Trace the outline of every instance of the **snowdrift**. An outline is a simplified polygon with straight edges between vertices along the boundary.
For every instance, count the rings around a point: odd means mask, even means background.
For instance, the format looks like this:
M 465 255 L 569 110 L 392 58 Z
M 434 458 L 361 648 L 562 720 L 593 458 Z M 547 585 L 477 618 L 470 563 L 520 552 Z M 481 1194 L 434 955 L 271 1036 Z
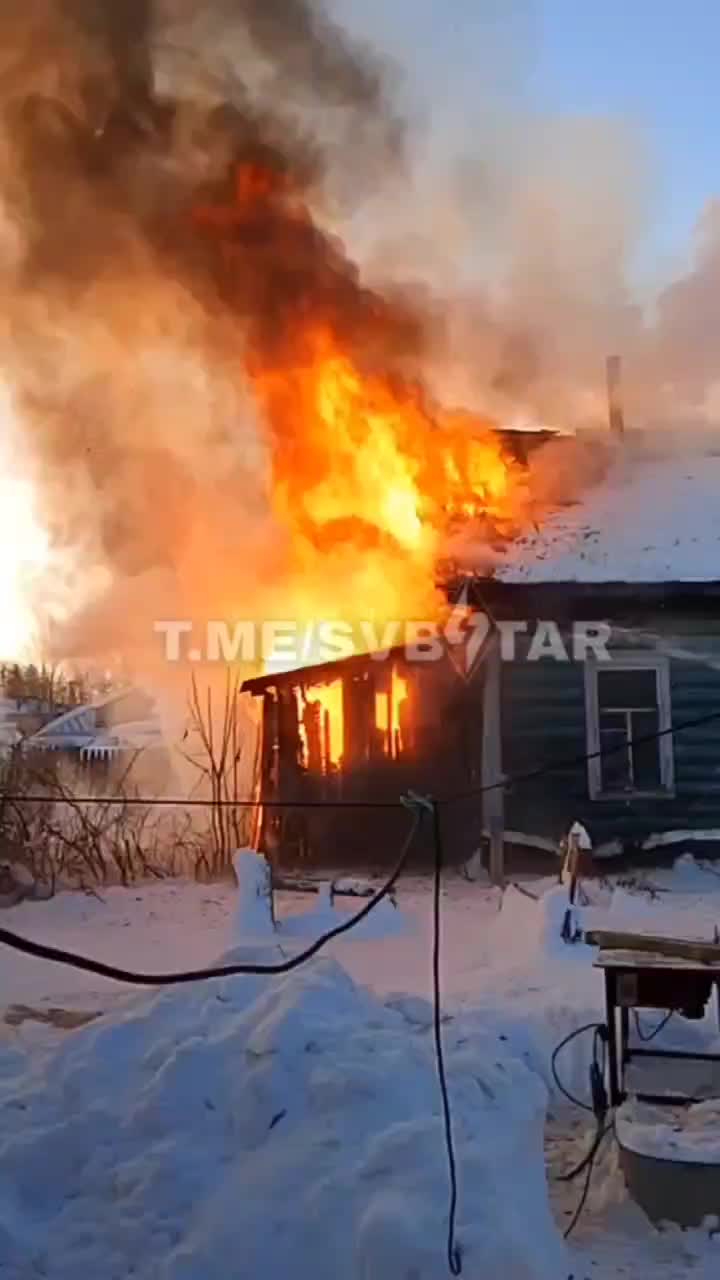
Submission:
M 73 1280 L 86 1275 L 112 1280 L 338 1280 L 440 1280 L 446 1275 L 448 1177 L 431 1038 L 398 1010 L 383 1007 L 332 961 L 320 960 L 283 979 L 239 978 L 134 998 L 125 1011 L 78 1032 L 38 1063 L 16 1048 L 0 1051 L 0 1272 L 5 1280 L 41 1274 L 51 1280 Z M 467 1280 L 556 1280 L 569 1274 L 565 1249 L 549 1212 L 542 1147 L 546 1092 L 539 1078 L 488 1037 L 457 1046 L 448 1027 L 448 1061 L 460 1177 L 458 1235 Z M 274 948 L 253 954 L 274 959 Z
M 245 943 L 250 940 L 275 938 L 280 942 L 282 938 L 314 941 L 346 922 L 349 916 L 359 913 L 366 903 L 363 899 L 346 899 L 343 910 L 338 901 L 331 901 L 331 884 L 321 884 L 310 909 L 273 921 L 271 905 L 271 870 L 265 858 L 248 849 L 235 851 L 233 866 L 238 888 L 237 902 L 230 933 L 231 942 Z M 347 942 L 357 942 L 402 936 L 410 931 L 409 923 L 393 903 L 387 899 L 379 904 L 345 936 Z
M 464 1016 L 475 1028 L 483 1027 L 501 1037 L 509 1050 L 543 1080 L 554 1102 L 564 1102 L 553 1081 L 550 1065 L 554 1049 L 571 1031 L 603 1017 L 603 988 L 600 973 L 592 968 L 596 952 L 581 941 L 569 945 L 562 940 L 563 923 L 568 906 L 568 892 L 566 887 L 554 886 L 535 902 L 511 886 L 505 891 L 502 907 L 488 932 L 488 947 L 491 955 L 504 957 L 504 969 L 497 968 L 488 982 L 478 986 L 478 993 Z M 588 1097 L 588 1075 L 592 1057 L 592 1035 L 584 1035 L 564 1048 L 559 1066 L 562 1081 L 577 1097 Z M 581 929 L 596 921 L 596 908 L 577 907 L 574 916 Z

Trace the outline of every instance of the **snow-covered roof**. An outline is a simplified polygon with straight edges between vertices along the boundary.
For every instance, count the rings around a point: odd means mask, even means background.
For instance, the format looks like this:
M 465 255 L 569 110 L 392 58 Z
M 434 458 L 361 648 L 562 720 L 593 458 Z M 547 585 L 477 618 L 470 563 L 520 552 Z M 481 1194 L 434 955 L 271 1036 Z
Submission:
M 113 731 L 104 731 L 94 736 L 82 747 L 81 754 L 84 759 L 100 759 L 109 758 L 121 752 L 133 752 L 162 746 L 163 738 L 159 720 L 155 718 L 125 723 L 116 726 Z
M 83 745 L 85 741 L 94 735 L 96 723 L 96 707 L 91 704 L 74 708 L 62 714 L 37 731 L 29 741 L 38 746 L 46 745 L 50 746 L 55 745 L 62 747 Z
M 10 748 L 19 744 L 26 735 L 29 724 L 38 717 L 49 714 L 50 710 L 49 704 L 39 699 L 14 699 L 6 697 L 0 697 L 0 754 L 7 755 Z
M 679 452 L 662 457 L 625 456 L 617 460 L 603 482 L 588 491 L 579 502 L 550 515 L 538 532 L 519 538 L 508 548 L 495 569 L 495 578 L 510 583 L 576 582 L 581 583 L 625 582 L 655 584 L 663 582 L 720 582 L 720 441 L 716 452 L 711 449 L 685 456 Z
M 130 751 L 161 744 L 162 738 L 159 720 L 156 716 L 149 716 L 141 720 L 121 721 L 109 728 L 101 728 L 98 723 L 98 713 L 115 704 L 121 703 L 133 690 L 125 689 L 108 697 L 71 709 L 46 725 L 27 740 L 30 746 L 52 750 L 57 749 L 80 750 L 84 757 L 99 758 L 121 751 Z

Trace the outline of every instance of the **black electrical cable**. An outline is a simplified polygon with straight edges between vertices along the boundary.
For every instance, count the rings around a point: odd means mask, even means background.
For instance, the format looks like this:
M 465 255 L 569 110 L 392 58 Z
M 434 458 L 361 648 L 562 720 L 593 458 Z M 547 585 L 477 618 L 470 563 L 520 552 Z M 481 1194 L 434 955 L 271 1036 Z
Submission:
M 416 819 L 396 868 L 391 877 L 357 915 L 320 938 L 304 952 L 278 965 L 235 965 L 164 975 L 138 974 L 28 940 L 6 929 L 0 929 L 0 943 L 22 952 L 118 981 L 147 986 L 163 986 L 238 975 L 279 975 L 292 971 L 317 954 L 328 942 L 355 927 L 391 892 L 404 867 L 415 835 L 420 825 L 423 804 L 415 804 Z M 439 825 L 439 805 L 456 803 L 519 783 L 535 780 L 557 771 L 613 755 L 626 749 L 627 743 L 545 764 L 523 774 L 515 774 L 488 785 L 426 804 L 434 813 L 436 858 L 434 898 L 435 938 L 433 952 L 435 1011 L 435 1042 L 443 1108 L 451 1185 L 451 1198 L 448 1243 L 448 1261 L 453 1276 L 461 1274 L 461 1257 L 453 1239 L 457 1201 L 457 1179 L 450 1110 L 442 1047 L 440 1008 L 440 891 L 442 867 L 442 849 Z M 291 801 L 258 799 L 253 801 L 219 801 L 221 807 L 326 808 L 396 809 L 398 802 L 361 802 Z M 72 797 L 75 804 L 121 803 L 127 805 L 202 807 L 208 803 L 200 800 L 148 799 L 140 797 Z M 556 1063 L 561 1050 L 579 1035 L 591 1029 L 595 1030 L 594 1054 L 597 1048 L 597 1023 L 591 1023 L 573 1032 L 558 1045 L 552 1055 L 552 1074 L 559 1090 L 572 1104 L 594 1113 L 595 1108 L 574 1097 L 559 1079 Z M 714 712 L 631 740 L 636 745 L 646 744 L 720 719 L 720 712 Z M 580 1204 L 566 1235 L 574 1229 L 587 1199 L 597 1147 L 587 1166 L 587 1178 Z M 48 796 L 6 795 L 2 798 L 11 802 L 47 801 Z M 651 1040 L 667 1023 L 669 1017 L 651 1035 Z
M 455 1241 L 455 1225 L 458 1195 L 456 1162 L 452 1129 L 452 1122 L 442 1040 L 440 973 L 441 929 L 441 888 L 443 864 L 443 850 L 438 805 L 412 796 L 402 803 L 413 811 L 413 822 L 392 875 L 360 911 L 343 923 L 320 937 L 305 951 L 278 965 L 238 964 L 172 974 L 151 975 L 132 972 L 24 938 L 6 929 L 0 929 L 0 943 L 27 954 L 115 980 L 146 986 L 164 986 L 239 975 L 281 975 L 296 969 L 312 958 L 330 941 L 354 928 L 392 891 L 406 864 L 425 812 L 433 808 L 435 859 L 433 902 L 433 953 L 432 957 L 435 1049 L 442 1104 L 451 1193 L 450 1198 L 447 1255 L 450 1272 L 455 1278 L 463 1273 L 461 1255 Z
M 139 973 L 103 963 L 68 951 L 31 940 L 0 927 L 0 943 L 20 952 L 120 982 L 143 986 L 167 986 L 241 975 L 281 975 L 293 971 L 311 959 L 331 941 L 354 928 L 372 912 L 392 891 L 408 860 L 413 843 L 422 823 L 423 809 L 417 808 L 414 812 L 413 822 L 396 865 L 390 877 L 361 910 L 344 922 L 321 936 L 306 950 L 277 965 L 247 963 L 212 967 L 204 969 L 162 974 Z
M 597 759 L 605 759 L 626 751 L 628 746 L 628 740 L 618 745 L 546 763 L 526 772 L 509 775 L 494 783 L 443 798 L 439 803 L 444 804 L 458 803 L 495 790 L 505 789 L 509 786 L 540 779 L 554 772 L 570 769 Z M 629 740 L 631 745 L 645 745 L 693 728 L 697 728 L 720 719 L 720 712 L 714 712 L 647 734 L 633 737 Z
M 598 1044 L 602 1045 L 602 1062 L 600 1068 L 600 1077 L 604 1081 L 606 1072 L 607 1062 L 607 1033 L 604 1024 L 599 1024 L 596 1028 L 593 1043 L 593 1058 L 596 1065 L 598 1061 Z
M 604 1083 L 604 1078 L 607 1061 L 607 1048 L 604 1036 L 605 1028 L 601 1023 L 590 1023 L 573 1031 L 556 1048 L 552 1057 L 552 1070 L 555 1083 L 566 1098 L 582 1109 L 590 1111 L 596 1116 L 596 1131 L 590 1148 L 577 1165 L 566 1174 L 558 1176 L 557 1182 L 569 1183 L 585 1172 L 586 1176 L 581 1196 L 570 1223 L 564 1232 L 564 1238 L 568 1239 L 576 1227 L 587 1203 L 594 1167 L 601 1146 L 606 1136 L 614 1127 L 612 1121 L 606 1125 L 607 1099 Z M 593 1092 L 593 1106 L 589 1105 L 574 1097 L 560 1082 L 556 1066 L 557 1057 L 564 1047 L 578 1037 L 592 1029 L 594 1031 L 593 1044 L 593 1066 L 591 1070 L 591 1080 Z M 598 1045 L 602 1045 L 602 1061 L 598 1052 Z M 599 1084 L 595 1084 L 592 1078 L 598 1074 Z
M 582 1192 L 581 1197 L 571 1220 L 563 1234 L 565 1240 L 569 1239 L 576 1227 L 585 1208 L 588 1198 L 594 1165 L 594 1161 L 589 1161 Z
M 648 1034 L 643 1032 L 639 1014 L 634 1009 L 634 1021 L 638 1037 L 644 1043 L 650 1043 L 662 1032 L 671 1020 L 675 1010 L 669 1010 L 656 1027 Z
M 612 1122 L 607 1125 L 598 1124 L 593 1142 L 589 1150 L 582 1158 L 580 1162 L 567 1173 L 562 1175 L 557 1175 L 556 1181 L 562 1183 L 569 1183 L 573 1181 L 585 1171 L 587 1167 L 595 1158 L 598 1149 L 605 1136 L 611 1131 L 613 1127 Z
M 570 1223 L 564 1232 L 564 1238 L 568 1239 L 576 1227 L 585 1208 L 587 1201 L 596 1160 L 603 1141 L 614 1125 L 610 1124 L 603 1129 L 599 1128 L 591 1149 L 582 1166 L 587 1171 L 580 1200 Z
M 71 796 L 66 801 L 76 805 L 116 804 L 131 807 L 141 806 L 186 808 L 203 807 L 247 809 L 254 808 L 287 809 L 348 809 L 390 811 L 400 808 L 399 801 L 322 801 L 261 798 L 253 800 L 220 800 L 209 801 L 198 799 L 133 797 L 119 796 Z M 454 804 L 514 785 L 537 780 L 550 774 L 575 767 L 597 759 L 606 759 L 627 750 L 628 742 L 619 745 L 548 762 L 524 773 L 508 775 L 493 783 L 461 793 L 439 798 L 434 802 L 441 806 Z M 633 737 L 630 741 L 632 745 L 645 745 L 715 721 L 720 720 L 720 712 L 714 712 L 644 735 Z M 4 793 L 0 798 L 9 803 L 45 803 L 54 799 L 61 804 L 66 798 L 62 796 Z
M 450 1201 L 448 1227 L 447 1254 L 449 1268 L 453 1277 L 462 1274 L 462 1261 L 460 1251 L 455 1240 L 455 1225 L 458 1195 L 456 1162 L 452 1129 L 452 1123 L 442 1041 L 440 971 L 441 931 L 441 888 L 443 864 L 443 850 L 439 806 L 433 802 L 434 868 L 433 901 L 433 953 L 432 960 L 433 982 L 433 1019 L 436 1060 L 443 1110 L 444 1128 L 450 1180 Z
M 127 796 L 123 794 L 96 796 L 54 795 L 50 792 L 43 794 L 28 793 L 24 795 L 2 792 L 0 798 L 4 801 L 14 803 L 47 803 L 52 800 L 59 804 L 66 803 L 80 806 L 113 805 L 128 807 L 211 808 L 248 809 L 264 808 L 273 809 L 350 809 L 388 811 L 397 810 L 402 807 L 400 801 L 372 801 L 294 800 L 259 798 L 253 800 L 180 798 L 166 797 Z
M 439 819 L 440 805 L 456 803 L 519 783 L 535 780 L 557 771 L 618 753 L 628 745 L 581 754 L 565 760 L 551 762 L 522 774 L 516 774 L 480 788 L 431 802 L 416 799 L 405 806 L 415 809 L 415 820 L 393 875 L 354 917 L 322 936 L 304 952 L 278 965 L 232 965 L 164 975 L 139 974 L 29 940 L 8 930 L 0 929 L 0 943 L 27 954 L 114 980 L 144 986 L 164 986 L 239 975 L 280 975 L 294 970 L 316 955 L 327 943 L 355 927 L 392 891 L 406 863 L 412 843 L 421 823 L 423 808 L 433 808 L 435 836 L 434 935 L 433 960 L 435 1048 L 442 1099 L 451 1188 L 448 1241 L 448 1262 L 452 1276 L 460 1276 L 462 1268 L 460 1252 L 455 1243 L 455 1221 L 457 1205 L 457 1177 L 450 1109 L 442 1046 L 440 1000 L 440 895 L 443 858 Z M 250 808 L 325 808 L 396 809 L 398 802 L 363 802 L 291 801 L 258 799 L 253 801 L 219 801 L 221 807 Z M 74 804 L 121 803 L 125 805 L 204 807 L 208 802 L 200 800 L 149 799 L 140 797 L 72 797 Z M 596 1058 L 598 1023 L 591 1023 L 571 1033 L 554 1050 L 551 1063 L 554 1080 L 560 1092 L 574 1105 L 594 1113 L 595 1108 L 574 1097 L 560 1081 L 557 1071 L 557 1058 L 563 1048 L 581 1034 L 591 1029 L 595 1030 L 594 1053 Z M 632 740 L 635 745 L 649 743 L 720 719 L 720 712 L 714 712 Z M 579 1220 L 587 1199 L 596 1155 L 606 1131 L 599 1131 L 594 1148 L 587 1161 L 587 1176 L 580 1204 L 565 1235 L 569 1236 Z M 48 800 L 48 796 L 8 795 L 3 800 L 19 803 Z M 651 1040 L 667 1023 L 669 1017 L 651 1034 Z
M 597 1033 L 602 1024 L 593 1022 L 576 1029 L 563 1039 L 554 1049 L 551 1059 L 551 1069 L 554 1081 L 561 1094 L 574 1105 L 589 1112 L 594 1112 L 593 1106 L 577 1098 L 564 1086 L 559 1077 L 557 1069 L 557 1060 L 563 1049 L 581 1035 L 591 1030 Z M 594 1049 L 596 1044 L 595 1040 Z

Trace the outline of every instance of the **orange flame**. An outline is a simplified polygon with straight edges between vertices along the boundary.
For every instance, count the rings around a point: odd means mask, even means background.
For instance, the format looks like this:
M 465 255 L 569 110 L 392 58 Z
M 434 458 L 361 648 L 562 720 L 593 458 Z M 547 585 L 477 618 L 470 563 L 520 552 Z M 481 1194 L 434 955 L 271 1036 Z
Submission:
M 256 371 L 255 387 L 271 423 L 277 427 L 278 445 L 274 458 L 276 507 L 282 518 L 313 535 L 321 545 L 343 537 L 351 522 L 365 529 L 364 542 L 388 538 L 409 552 L 436 552 L 439 535 L 453 514 L 494 516 L 501 522 L 512 515 L 513 463 L 506 457 L 490 423 L 477 420 L 470 415 L 427 408 L 414 386 L 397 387 L 376 374 L 362 375 L 349 354 L 340 350 L 329 331 L 312 329 L 302 336 L 297 364 Z
M 507 457 L 491 422 L 465 412 L 449 411 L 432 403 L 419 385 L 377 368 L 377 356 L 369 369 L 360 353 L 379 341 L 380 333 L 365 334 L 356 342 L 340 335 L 341 324 L 320 293 L 297 304 L 277 340 L 254 331 L 247 353 L 247 370 L 269 433 L 272 475 L 271 502 L 288 547 L 282 582 L 277 582 L 284 616 L 298 621 L 367 619 L 380 627 L 391 620 L 436 618 L 444 603 L 435 585 L 435 570 L 449 529 L 459 520 L 482 520 L 490 531 L 514 531 L 523 504 L 523 468 Z M 258 235 L 267 224 L 305 231 L 311 224 L 311 215 L 287 178 L 251 163 L 236 173 L 231 208 L 203 207 L 195 212 L 198 226 L 230 235 L 229 255 L 242 254 L 243 234 Z
M 274 432 L 272 501 L 279 521 L 288 532 L 293 564 L 286 590 L 296 617 L 303 619 L 433 619 L 442 605 L 434 586 L 436 565 L 452 521 L 484 518 L 496 529 L 510 530 L 520 514 L 523 492 L 521 468 L 506 456 L 499 438 L 488 424 L 466 415 L 428 408 L 418 390 L 372 373 L 363 375 L 349 353 L 341 351 L 329 331 L 311 328 L 302 335 L 294 364 L 254 370 L 255 391 Z
M 377 692 L 375 698 L 375 714 L 376 726 L 383 736 L 383 748 L 386 755 L 393 757 L 401 755 L 405 745 L 403 741 L 403 705 L 409 696 L 409 688 L 407 680 L 398 674 L 397 667 L 392 668 L 390 688 L 385 692 Z
M 321 746 L 321 766 L 323 772 L 329 773 L 333 766 L 338 766 L 342 759 L 344 743 L 343 696 L 342 681 L 337 680 L 327 685 L 314 687 L 309 691 L 308 700 L 317 704 L 320 716 Z

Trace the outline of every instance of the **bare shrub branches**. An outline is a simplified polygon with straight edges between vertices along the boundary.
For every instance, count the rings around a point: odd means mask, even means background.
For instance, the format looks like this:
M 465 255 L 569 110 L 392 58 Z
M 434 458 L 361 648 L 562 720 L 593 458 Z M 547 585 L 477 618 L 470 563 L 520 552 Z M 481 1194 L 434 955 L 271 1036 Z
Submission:
M 51 895 L 60 887 L 75 887 L 91 893 L 104 886 L 187 874 L 206 881 L 229 872 L 233 851 L 251 842 L 254 825 L 252 810 L 244 807 L 256 768 L 254 734 L 240 707 L 240 674 L 227 669 L 223 688 L 201 690 L 193 677 L 189 700 L 188 748 L 181 756 L 193 771 L 192 799 L 207 801 L 204 806 L 187 809 L 141 801 L 136 782 L 141 752 L 119 755 L 110 762 L 81 764 L 76 752 L 31 749 L 29 741 L 21 742 L 0 760 L 0 860 L 22 868 Z
M 241 677 L 239 673 L 227 670 L 224 687 L 217 700 L 209 686 L 202 698 L 194 675 L 190 695 L 191 730 L 199 742 L 199 751 L 184 757 L 197 773 L 197 791 L 208 798 L 208 847 L 206 856 L 198 862 L 197 871 L 209 878 L 223 874 L 230 869 L 232 852 L 250 842 L 253 826 L 252 811 L 238 805 L 239 801 L 247 800 L 242 780 L 245 753 L 250 747 L 241 721 L 239 708 Z

